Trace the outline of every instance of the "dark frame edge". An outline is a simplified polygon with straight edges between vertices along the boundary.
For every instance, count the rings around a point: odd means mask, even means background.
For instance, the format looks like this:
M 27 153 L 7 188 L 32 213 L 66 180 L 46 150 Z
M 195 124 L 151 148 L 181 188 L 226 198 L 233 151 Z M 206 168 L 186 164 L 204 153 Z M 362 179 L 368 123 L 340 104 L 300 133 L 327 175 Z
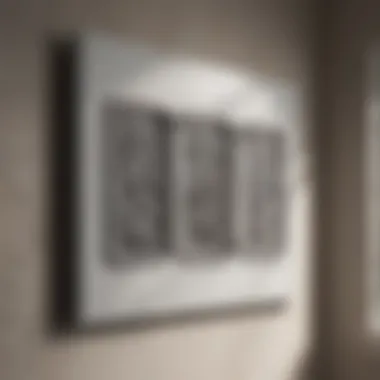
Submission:
M 49 71 L 49 99 L 50 103 L 49 154 L 50 161 L 49 174 L 49 251 L 49 287 L 50 291 L 49 308 L 50 316 L 49 333 L 54 336 L 63 334 L 71 331 L 75 328 L 77 317 L 78 296 L 76 259 L 77 253 L 77 231 L 78 220 L 76 212 L 78 175 L 77 145 L 77 113 L 78 77 L 79 39 L 72 36 L 65 38 L 58 36 L 50 36 L 47 43 L 47 48 Z

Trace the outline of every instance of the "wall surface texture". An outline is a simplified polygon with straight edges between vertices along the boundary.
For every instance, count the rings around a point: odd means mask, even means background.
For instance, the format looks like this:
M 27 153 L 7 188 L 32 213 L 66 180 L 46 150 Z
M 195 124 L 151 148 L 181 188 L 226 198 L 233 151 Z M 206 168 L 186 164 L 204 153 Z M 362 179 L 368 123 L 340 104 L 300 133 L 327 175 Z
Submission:
M 314 19 L 312 2 L 303 0 L 257 0 L 253 1 L 201 0 L 190 1 L 168 0 L 121 1 L 117 0 L 1 0 L 0 5 L 0 258 L 0 378 L 6 380 L 77 380 L 82 379 L 109 380 L 295 380 L 305 364 L 311 340 L 311 273 L 308 225 L 310 206 L 310 193 L 302 186 L 297 192 L 297 203 L 300 211 L 297 249 L 295 253 L 295 290 L 291 305 L 285 312 L 276 314 L 255 314 L 189 323 L 133 332 L 121 331 L 117 334 L 102 334 L 55 341 L 46 335 L 47 254 L 45 237 L 46 227 L 47 130 L 46 63 L 44 52 L 44 35 L 46 31 L 78 29 L 104 31 L 127 39 L 145 42 L 165 51 L 191 54 L 252 70 L 256 73 L 291 82 L 300 89 L 302 102 L 299 118 L 304 129 L 310 125 L 314 66 Z M 339 106 L 352 109 L 353 117 L 346 113 L 336 112 L 341 127 L 352 126 L 350 140 L 338 141 L 335 135 L 334 143 L 344 145 L 345 152 L 354 144 L 359 133 L 354 123 L 358 117 L 353 105 L 357 95 L 346 95 Z M 338 45 L 349 25 L 348 16 L 341 23 L 337 45 L 350 60 L 349 70 L 357 70 L 356 48 Z M 351 86 L 355 89 L 358 84 L 344 81 L 349 75 L 348 69 L 340 71 L 339 91 L 343 92 Z M 343 203 L 349 200 L 344 198 L 337 202 L 338 211 L 337 218 L 344 218 Z M 356 239 L 352 247 L 346 242 L 350 254 L 355 255 Z M 354 179 L 342 173 L 343 178 L 349 186 Z M 337 164 L 346 165 L 345 154 Z M 343 66 L 337 57 L 335 64 Z M 354 159 L 354 170 L 359 163 Z M 346 13 L 355 14 L 351 8 Z
M 367 79 L 368 53 L 375 45 L 379 46 L 380 26 L 379 18 L 380 4 L 376 1 L 367 0 L 361 1 L 354 0 L 349 2 L 335 1 L 325 11 L 325 27 L 320 46 L 321 55 L 319 63 L 323 66 L 319 94 L 322 99 L 318 124 L 319 148 L 318 168 L 319 190 L 317 196 L 320 221 L 319 248 L 319 294 L 318 298 L 319 330 L 318 336 L 321 350 L 321 379 L 378 379 L 380 371 L 380 354 L 376 340 L 365 328 L 366 308 L 366 260 L 364 230 L 364 170 L 366 118 Z

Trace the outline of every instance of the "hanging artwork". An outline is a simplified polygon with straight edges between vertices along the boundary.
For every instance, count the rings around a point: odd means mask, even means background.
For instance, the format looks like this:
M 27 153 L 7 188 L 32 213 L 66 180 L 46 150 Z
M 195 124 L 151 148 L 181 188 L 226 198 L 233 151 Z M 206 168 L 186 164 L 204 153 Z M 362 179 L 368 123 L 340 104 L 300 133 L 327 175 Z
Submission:
M 206 79 L 204 74 L 198 82 L 188 68 L 170 84 L 165 76 L 176 67 L 172 57 L 167 65 L 161 56 L 147 49 L 123 46 L 107 40 L 87 36 L 60 46 L 55 55 L 56 79 L 56 121 L 58 134 L 55 155 L 58 168 L 54 177 L 57 189 L 62 189 L 55 202 L 59 221 L 56 230 L 57 263 L 59 284 L 55 303 L 60 324 L 88 327 L 124 321 L 143 321 L 263 305 L 280 304 L 287 298 L 286 267 L 289 244 L 289 128 L 279 122 L 254 121 L 241 123 L 222 114 L 191 103 L 191 98 L 206 105 L 205 90 L 200 89 L 199 96 L 189 94 Z M 179 79 L 191 75 L 191 84 Z M 181 88 L 182 95 L 169 95 Z M 152 77 L 152 70 L 158 70 L 158 75 Z

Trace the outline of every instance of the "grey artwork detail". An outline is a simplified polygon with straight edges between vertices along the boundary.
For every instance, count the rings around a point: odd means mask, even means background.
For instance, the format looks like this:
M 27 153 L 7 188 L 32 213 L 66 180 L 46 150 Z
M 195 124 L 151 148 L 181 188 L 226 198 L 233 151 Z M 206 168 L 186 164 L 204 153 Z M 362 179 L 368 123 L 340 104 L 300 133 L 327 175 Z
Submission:
M 283 252 L 285 240 L 286 208 L 286 167 L 285 136 L 282 130 L 253 128 L 241 129 L 219 123 L 212 119 L 192 117 L 177 117 L 152 109 L 109 101 L 104 104 L 102 132 L 103 159 L 102 163 L 104 248 L 107 262 L 119 265 L 125 263 L 139 263 L 148 259 L 174 259 L 183 264 L 190 260 L 227 259 L 233 255 L 248 254 L 251 258 L 261 254 L 271 255 Z
M 105 220 L 107 261 L 119 263 L 128 260 L 139 260 L 156 256 L 163 257 L 169 255 L 169 238 L 168 219 L 169 197 L 169 162 L 170 124 L 168 118 L 158 112 L 110 102 L 105 104 L 103 111 L 104 173 Z
M 283 132 L 276 130 L 263 130 L 257 129 L 243 132 L 239 140 L 239 150 L 243 153 L 240 165 L 245 166 L 244 178 L 241 182 L 246 187 L 245 194 L 240 200 L 243 204 L 241 208 L 245 225 L 246 234 L 242 236 L 241 246 L 244 251 L 253 253 L 258 252 L 268 254 L 275 254 L 283 251 L 285 235 L 286 179 L 285 173 L 286 169 L 285 140 Z
M 231 250 L 231 224 L 232 188 L 233 184 L 232 173 L 232 134 L 230 130 L 220 125 L 196 121 L 191 125 L 182 124 L 182 129 L 183 147 L 183 165 L 182 170 L 187 173 L 186 185 L 182 187 L 184 214 L 186 218 L 186 241 L 188 250 L 195 258 L 199 255 L 205 257 L 212 255 L 225 257 L 225 254 Z

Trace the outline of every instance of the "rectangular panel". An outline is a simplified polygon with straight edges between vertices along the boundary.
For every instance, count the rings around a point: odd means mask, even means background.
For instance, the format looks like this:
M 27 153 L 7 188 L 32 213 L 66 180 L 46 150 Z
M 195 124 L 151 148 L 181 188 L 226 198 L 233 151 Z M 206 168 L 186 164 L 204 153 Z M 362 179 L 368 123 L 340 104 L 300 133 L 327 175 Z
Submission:
M 206 120 L 183 120 L 179 124 L 176 139 L 176 180 L 175 187 L 178 195 L 177 204 L 178 209 L 177 218 L 178 225 L 177 230 L 177 248 L 182 256 L 190 258 L 224 257 L 231 247 L 231 231 L 232 183 L 232 132 L 223 126 L 211 123 Z
M 239 213 L 237 217 L 239 246 L 242 251 L 256 254 L 282 252 L 284 247 L 286 194 L 285 177 L 286 166 L 285 137 L 282 131 L 271 129 L 253 129 L 239 132 L 238 155 L 238 171 L 239 175 L 237 200 Z
M 158 112 L 121 104 L 116 102 L 107 102 L 103 109 L 104 167 L 105 226 L 106 254 L 107 261 L 120 263 L 132 259 L 136 261 L 156 256 L 164 257 L 169 255 L 169 223 L 168 218 L 169 196 L 169 152 L 170 128 L 168 118 Z

